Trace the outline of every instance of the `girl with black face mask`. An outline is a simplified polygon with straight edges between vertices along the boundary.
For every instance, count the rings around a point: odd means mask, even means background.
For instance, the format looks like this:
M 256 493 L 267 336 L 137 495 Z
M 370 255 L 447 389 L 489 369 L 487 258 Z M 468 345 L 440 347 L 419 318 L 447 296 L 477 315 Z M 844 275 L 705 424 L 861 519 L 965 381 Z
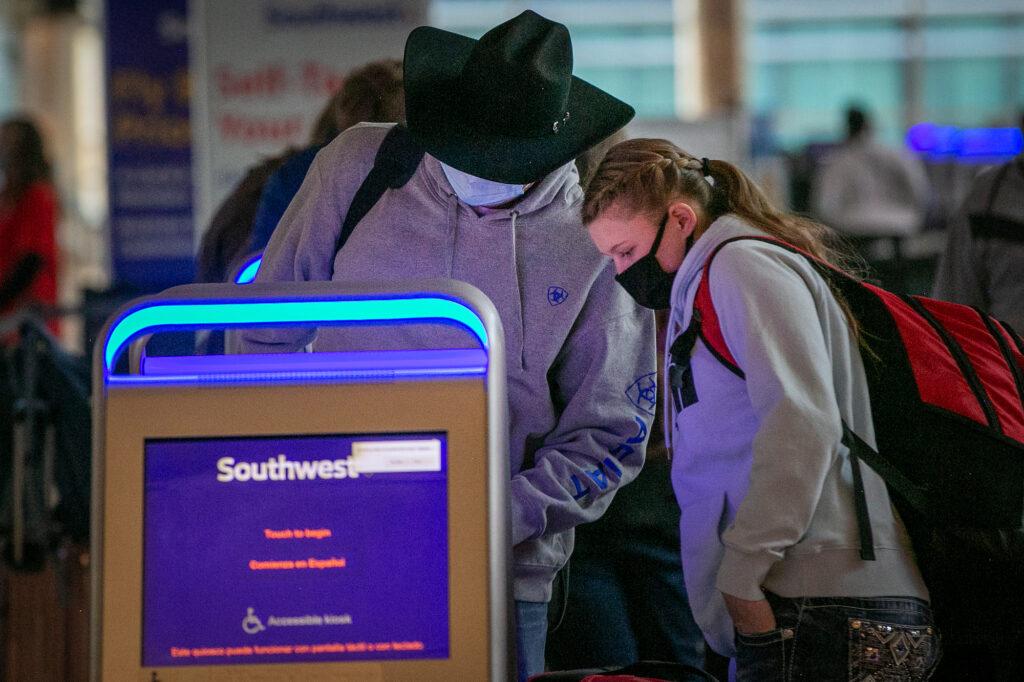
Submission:
M 667 212 L 660 225 L 648 252 L 625 269 L 618 272 L 616 280 L 640 305 L 652 309 L 659 310 L 668 308 L 670 304 L 670 297 L 675 271 L 666 272 L 657 256 L 670 216 Z M 685 239 L 682 255 L 687 252 L 694 238 L 692 229 Z M 672 256 L 671 261 L 676 261 Z
M 713 650 L 736 659 L 737 680 L 927 679 L 938 662 L 940 643 L 923 582 L 906 531 L 881 478 L 866 466 L 859 467 L 875 548 L 874 557 L 861 558 L 855 505 L 853 461 L 843 439 L 843 423 L 856 435 L 874 441 L 867 381 L 860 355 L 858 329 L 846 305 L 798 250 L 847 271 L 845 258 L 829 245 L 830 231 L 817 223 L 776 210 L 757 186 L 731 163 L 694 158 L 665 140 L 633 139 L 611 148 L 585 192 L 583 219 L 597 248 L 612 258 L 620 283 L 642 306 L 671 308 L 666 347 L 685 339 L 664 368 L 672 461 L 672 483 L 679 504 L 683 574 L 694 617 Z M 693 311 L 698 294 L 706 315 L 716 315 L 715 325 L 703 324 Z M 705 286 L 702 272 L 714 252 Z

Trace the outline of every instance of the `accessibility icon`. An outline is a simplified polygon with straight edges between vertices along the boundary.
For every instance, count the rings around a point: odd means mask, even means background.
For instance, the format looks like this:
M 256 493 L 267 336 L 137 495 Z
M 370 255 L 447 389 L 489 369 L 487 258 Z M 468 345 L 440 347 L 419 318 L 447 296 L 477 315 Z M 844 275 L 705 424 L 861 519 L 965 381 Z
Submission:
M 254 615 L 254 607 L 248 607 L 247 611 L 247 615 L 242 622 L 242 629 L 248 634 L 252 635 L 264 630 L 265 628 L 258 616 Z

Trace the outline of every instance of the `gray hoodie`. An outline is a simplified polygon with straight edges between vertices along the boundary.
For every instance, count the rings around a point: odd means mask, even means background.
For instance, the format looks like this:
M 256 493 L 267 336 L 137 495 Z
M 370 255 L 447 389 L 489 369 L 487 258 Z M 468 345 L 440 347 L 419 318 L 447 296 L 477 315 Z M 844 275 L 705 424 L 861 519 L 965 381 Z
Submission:
M 334 246 L 351 199 L 371 167 L 388 125 L 362 124 L 344 132 L 319 153 L 266 249 L 257 281 L 335 281 L 370 284 L 429 278 L 451 278 L 474 284 L 494 302 L 504 327 L 507 358 L 512 533 L 516 600 L 548 602 L 554 575 L 572 552 L 574 526 L 600 517 L 617 487 L 633 479 L 641 467 L 654 408 L 655 355 L 653 314 L 637 306 L 616 283 L 609 262 L 591 245 L 579 217 L 582 196 L 575 168 L 571 162 L 539 181 L 515 206 L 481 216 L 457 199 L 437 160 L 427 154 L 409 182 L 399 190 L 388 190 L 360 222 L 343 249 L 335 255 Z M 317 330 L 252 330 L 242 337 L 245 352 L 293 352 L 312 342 L 317 350 L 468 346 L 466 336 L 456 331 L 413 325 L 382 333 L 332 328 Z
M 856 339 L 827 283 L 804 258 L 770 243 L 743 241 L 724 246 L 710 268 L 710 293 L 726 344 L 746 376 L 742 380 L 717 360 L 702 341 L 695 346 L 691 359 L 694 399 L 678 411 L 669 399 L 674 489 L 681 508 L 680 524 L 684 578 L 694 617 L 714 651 L 734 656 L 733 628 L 721 592 L 749 600 L 764 599 L 764 589 L 785 597 L 857 597 L 908 596 L 928 599 L 904 526 L 892 506 L 883 480 L 867 466 L 861 467 L 877 560 L 861 560 L 849 451 L 841 442 L 843 421 L 872 447 L 875 441 L 866 376 Z M 764 234 L 731 213 L 715 221 L 687 254 L 674 280 L 668 342 L 689 325 L 702 266 L 716 246 L 733 237 Z

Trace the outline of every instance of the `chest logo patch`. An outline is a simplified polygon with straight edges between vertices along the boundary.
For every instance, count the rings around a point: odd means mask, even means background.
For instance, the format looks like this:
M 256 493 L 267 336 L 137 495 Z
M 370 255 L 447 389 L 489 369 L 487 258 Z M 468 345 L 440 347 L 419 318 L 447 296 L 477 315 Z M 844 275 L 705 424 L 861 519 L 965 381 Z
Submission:
M 652 372 L 644 375 L 638 378 L 626 389 L 626 393 L 631 402 L 638 408 L 651 415 L 655 414 L 655 409 L 657 398 L 657 390 L 656 373 Z
M 559 305 L 567 299 L 569 295 L 567 291 L 563 288 L 558 286 L 549 286 L 547 292 L 547 299 L 550 305 L 555 306 Z

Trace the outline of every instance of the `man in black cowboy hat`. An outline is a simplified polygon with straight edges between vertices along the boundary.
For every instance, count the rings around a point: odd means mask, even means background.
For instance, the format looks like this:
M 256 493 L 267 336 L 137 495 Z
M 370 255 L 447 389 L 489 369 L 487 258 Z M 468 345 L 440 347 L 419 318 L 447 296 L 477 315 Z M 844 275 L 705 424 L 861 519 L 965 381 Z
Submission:
M 335 246 L 353 198 L 372 166 L 390 125 L 361 124 L 347 130 L 319 153 L 303 185 L 274 233 L 257 280 L 323 280 L 368 283 L 442 277 L 468 281 L 489 296 L 501 315 L 506 341 L 510 419 L 511 515 L 520 676 L 542 671 L 548 602 L 554 577 L 572 550 L 574 526 L 600 517 L 618 486 L 631 480 L 641 467 L 655 399 L 654 316 L 636 305 L 614 281 L 614 272 L 587 239 L 578 216 L 582 197 L 573 158 L 628 123 L 632 108 L 572 75 L 571 45 L 567 28 L 528 11 L 488 31 L 479 41 L 430 27 L 418 27 L 408 38 L 404 63 L 408 132 L 425 154 L 402 187 L 389 189 L 367 212 L 340 251 Z M 334 327 L 302 333 L 252 330 L 243 336 L 247 352 L 292 350 L 315 340 L 316 349 L 459 347 L 466 339 L 441 331 L 412 327 L 377 337 Z

